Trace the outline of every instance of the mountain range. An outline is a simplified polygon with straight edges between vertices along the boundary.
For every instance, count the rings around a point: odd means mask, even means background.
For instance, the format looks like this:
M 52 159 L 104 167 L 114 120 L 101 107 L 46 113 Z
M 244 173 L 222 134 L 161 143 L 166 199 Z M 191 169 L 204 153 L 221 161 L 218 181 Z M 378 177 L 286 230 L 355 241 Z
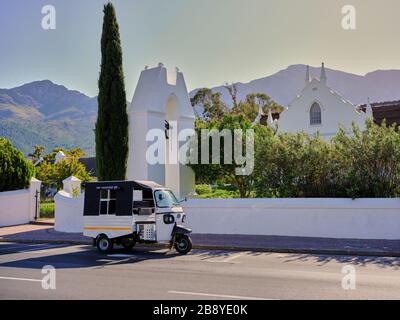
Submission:
M 55 147 L 71 148 L 78 146 L 85 150 L 88 155 L 94 155 L 94 128 L 97 112 L 97 97 L 90 97 L 76 90 L 71 90 L 47 80 L 33 82 L 9 89 L 0 89 L 0 136 L 4 136 L 12 141 L 14 145 L 26 154 L 32 151 L 34 144 L 44 145 L 47 153 Z M 366 103 L 368 96 L 372 102 L 400 100 L 400 70 L 380 70 L 368 73 L 363 76 L 327 68 L 327 77 L 329 86 L 356 105 Z M 293 65 L 270 76 L 257 79 L 247 83 L 236 83 L 238 99 L 243 99 L 247 94 L 256 92 L 265 93 L 281 105 L 288 105 L 294 97 L 300 93 L 304 86 L 306 65 Z M 227 90 L 222 86 L 211 88 L 215 92 L 221 92 L 223 101 L 230 105 L 231 103 Z M 320 68 L 310 67 L 311 76 L 319 78 Z M 190 92 L 191 97 L 196 93 L 196 89 Z
M 366 104 L 368 96 L 372 102 L 392 101 L 400 99 L 400 70 L 379 70 L 368 73 L 364 76 L 326 68 L 327 80 L 328 86 L 356 105 Z M 243 100 L 248 93 L 267 93 L 274 101 L 286 107 L 301 91 L 304 87 L 306 72 L 306 65 L 297 64 L 299 65 L 293 65 L 272 75 L 251 81 L 247 83 L 235 83 L 237 90 L 237 96 L 239 100 Z M 232 103 L 227 90 L 224 86 L 212 87 L 213 92 L 220 92 L 222 100 L 229 105 Z M 319 79 L 321 68 L 310 67 L 310 72 L 311 76 Z M 190 95 L 193 96 L 198 89 L 191 91 Z
M 55 147 L 63 147 L 67 149 L 78 146 L 84 149 L 88 155 L 94 155 L 94 135 L 93 131 L 97 113 L 97 97 L 92 98 L 75 90 L 70 90 L 63 86 L 55 84 L 47 79 L 42 81 L 36 81 L 11 89 L 0 89 L 0 136 L 4 136 L 12 141 L 15 147 L 27 154 L 33 150 L 33 146 L 37 144 L 45 146 L 45 152 L 50 152 Z

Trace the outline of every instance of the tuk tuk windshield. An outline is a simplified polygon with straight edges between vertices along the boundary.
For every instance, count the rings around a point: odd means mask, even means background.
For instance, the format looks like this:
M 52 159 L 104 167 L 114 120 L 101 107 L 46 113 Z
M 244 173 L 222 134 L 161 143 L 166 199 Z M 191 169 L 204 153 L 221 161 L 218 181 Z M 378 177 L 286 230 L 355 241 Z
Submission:
M 170 207 L 179 206 L 179 202 L 176 198 L 172 191 L 168 190 L 156 190 L 154 194 L 155 194 L 155 198 L 157 206 L 161 208 L 166 208 Z

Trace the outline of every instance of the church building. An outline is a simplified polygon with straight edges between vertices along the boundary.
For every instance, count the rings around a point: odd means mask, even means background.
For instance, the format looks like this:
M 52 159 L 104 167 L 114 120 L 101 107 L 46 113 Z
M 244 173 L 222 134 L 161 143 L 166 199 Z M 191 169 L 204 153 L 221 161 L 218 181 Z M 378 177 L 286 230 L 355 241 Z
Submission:
M 327 86 L 327 77 L 324 62 L 322 64 L 320 79 L 310 79 L 310 70 L 307 66 L 305 81 L 305 87 L 300 93 L 285 109 L 280 115 L 278 123 L 278 128 L 279 132 L 288 132 L 295 133 L 301 131 L 311 134 L 315 134 L 318 132 L 323 139 L 328 140 L 337 134 L 340 127 L 342 127 L 350 134 L 353 122 L 363 131 L 365 128 L 365 122 L 368 117 L 372 117 L 372 109 L 369 103 L 364 111 L 358 108 L 349 101 L 344 98 Z

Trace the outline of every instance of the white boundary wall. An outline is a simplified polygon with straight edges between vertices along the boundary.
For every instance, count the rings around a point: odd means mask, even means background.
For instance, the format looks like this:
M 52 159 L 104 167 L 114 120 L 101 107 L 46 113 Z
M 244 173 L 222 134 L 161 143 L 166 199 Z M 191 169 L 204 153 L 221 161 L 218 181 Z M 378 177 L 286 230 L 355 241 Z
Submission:
M 36 204 L 36 197 L 35 199 L 36 190 L 40 191 L 40 186 L 41 182 L 38 180 L 33 178 L 30 185 L 29 189 L 24 189 L 12 191 L 0 192 L 0 227 L 5 226 L 9 226 L 23 224 L 28 223 L 34 220 L 35 216 Z
M 73 176 L 63 180 L 63 190 L 59 191 L 54 198 L 55 204 L 55 230 L 61 232 L 76 233 L 83 232 L 83 213 L 84 197 L 84 193 L 81 193 L 81 180 Z M 77 198 L 73 196 L 74 192 L 78 194 Z
M 187 216 L 187 223 L 192 228 L 194 233 L 207 234 L 228 234 L 315 237 L 332 238 L 377 239 L 393 239 L 400 240 L 400 199 L 249 199 L 190 199 L 183 204 Z M 84 193 L 74 199 L 70 193 L 65 191 L 71 181 L 67 181 L 63 191 L 58 192 L 55 198 L 55 230 L 66 232 L 82 232 Z
M 84 193 L 80 194 L 77 198 L 73 198 L 71 194 L 62 190 L 56 194 L 55 198 L 55 230 L 63 232 L 76 233 L 83 232 L 83 215 Z
M 209 234 L 273 235 L 282 236 L 291 236 L 337 238 L 372 239 L 400 239 L 400 199 L 358 199 L 354 200 L 348 199 L 191 199 L 183 205 L 190 225 L 194 233 Z

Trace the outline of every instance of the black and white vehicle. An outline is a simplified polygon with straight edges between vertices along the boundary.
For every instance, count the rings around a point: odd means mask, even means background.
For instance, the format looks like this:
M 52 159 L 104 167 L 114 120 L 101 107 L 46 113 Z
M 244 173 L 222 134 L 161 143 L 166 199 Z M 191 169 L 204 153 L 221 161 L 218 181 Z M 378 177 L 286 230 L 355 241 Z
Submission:
M 91 182 L 85 184 L 85 192 L 83 226 L 84 235 L 94 239 L 94 243 L 100 252 L 107 253 L 111 251 L 114 244 L 121 245 L 129 251 L 137 243 L 169 243 L 171 248 L 174 247 L 181 254 L 187 254 L 192 248 L 192 242 L 189 236 L 191 230 L 184 225 L 186 216 L 180 204 L 171 190 L 150 181 L 114 181 L 110 182 Z

